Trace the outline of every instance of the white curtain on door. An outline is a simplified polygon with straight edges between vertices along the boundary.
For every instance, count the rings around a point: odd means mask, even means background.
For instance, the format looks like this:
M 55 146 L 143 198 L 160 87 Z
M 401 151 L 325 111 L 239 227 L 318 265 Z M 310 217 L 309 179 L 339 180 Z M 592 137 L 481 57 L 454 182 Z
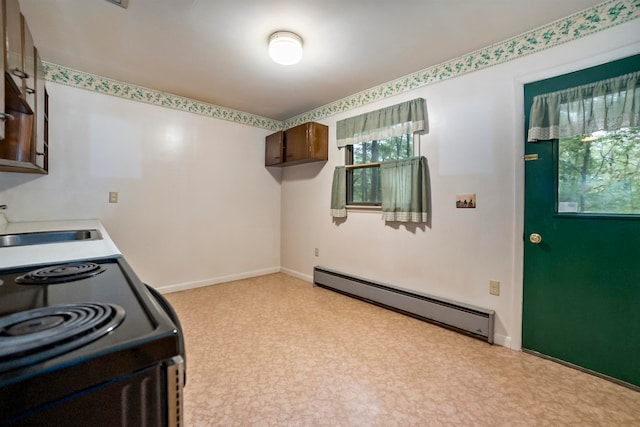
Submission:
M 528 142 L 557 139 L 579 135 L 588 135 L 598 131 L 616 130 L 622 128 L 640 126 L 640 71 L 556 92 L 535 96 L 530 112 L 530 121 L 528 133 Z

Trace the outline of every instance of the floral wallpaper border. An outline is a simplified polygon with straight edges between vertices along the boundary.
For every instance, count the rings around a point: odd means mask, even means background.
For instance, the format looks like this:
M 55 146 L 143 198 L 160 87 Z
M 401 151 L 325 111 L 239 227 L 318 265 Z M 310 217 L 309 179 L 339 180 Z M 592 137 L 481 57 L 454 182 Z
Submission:
M 277 131 L 282 129 L 283 122 L 251 114 L 216 105 L 195 100 L 107 78 L 43 61 L 47 80 L 53 82 L 87 90 L 174 109 L 261 128 Z
M 640 0 L 608 0 L 598 5 L 509 39 L 445 62 L 366 90 L 291 118 L 283 122 L 138 86 L 95 75 L 48 62 L 44 63 L 47 79 L 53 82 L 138 101 L 275 131 L 288 128 L 309 121 L 314 121 L 408 91 L 483 69 L 541 51 L 624 23 L 640 17 Z
M 613 27 L 640 17 L 640 0 L 609 0 L 593 7 L 504 41 L 495 44 L 437 65 L 374 87 L 286 120 L 284 129 L 309 121 L 314 121 L 408 91 L 483 69 L 522 57 Z

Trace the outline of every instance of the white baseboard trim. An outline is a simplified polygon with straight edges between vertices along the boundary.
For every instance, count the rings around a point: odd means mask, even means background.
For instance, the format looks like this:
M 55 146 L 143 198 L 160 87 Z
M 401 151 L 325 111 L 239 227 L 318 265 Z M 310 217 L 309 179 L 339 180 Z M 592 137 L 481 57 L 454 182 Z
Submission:
M 164 294 L 202 287 L 212 285 L 239 280 L 270 274 L 277 273 L 281 271 L 280 267 L 273 267 L 265 269 L 258 270 L 213 278 L 164 286 L 156 288 L 160 293 Z
M 280 272 L 297 278 L 306 281 L 310 283 L 313 283 L 313 276 L 300 273 L 294 270 L 289 269 L 285 268 L 280 268 Z
M 494 344 L 502 346 L 511 349 L 511 338 L 510 336 L 506 336 L 494 333 Z

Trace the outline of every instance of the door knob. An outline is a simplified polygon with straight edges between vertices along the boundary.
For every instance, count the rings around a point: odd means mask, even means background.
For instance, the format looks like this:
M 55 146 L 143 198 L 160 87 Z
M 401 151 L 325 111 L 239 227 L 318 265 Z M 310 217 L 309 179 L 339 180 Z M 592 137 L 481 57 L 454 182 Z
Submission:
M 540 234 L 536 233 L 532 233 L 529 238 L 530 242 L 534 244 L 538 244 L 542 241 L 542 237 Z

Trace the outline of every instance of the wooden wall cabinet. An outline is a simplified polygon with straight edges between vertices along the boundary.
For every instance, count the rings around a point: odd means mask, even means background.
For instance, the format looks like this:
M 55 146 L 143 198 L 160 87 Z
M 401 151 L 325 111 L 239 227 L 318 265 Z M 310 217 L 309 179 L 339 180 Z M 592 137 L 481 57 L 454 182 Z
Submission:
M 265 146 L 265 166 L 277 166 L 281 167 L 294 165 L 311 162 L 324 161 L 328 160 L 328 126 L 313 122 L 308 122 L 301 125 L 267 136 Z
M 0 132 L 0 171 L 48 174 L 48 103 L 45 82 L 44 67 L 26 22 L 20 11 L 18 0 L 1 0 L 0 11 L 3 25 L 2 32 L 2 58 L 4 84 L 0 83 L 4 91 L 0 100 L 4 105 L 4 111 L 0 111 L 0 118 L 4 117 L 4 133 Z

